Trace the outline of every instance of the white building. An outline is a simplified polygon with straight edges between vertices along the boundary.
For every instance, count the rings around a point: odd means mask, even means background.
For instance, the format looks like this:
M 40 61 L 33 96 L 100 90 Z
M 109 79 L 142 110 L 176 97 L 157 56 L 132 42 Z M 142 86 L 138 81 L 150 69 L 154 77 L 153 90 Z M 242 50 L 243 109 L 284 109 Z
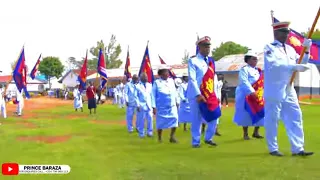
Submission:
M 45 90 L 45 86 L 47 83 L 46 81 L 38 80 L 36 77 L 33 81 L 29 75 L 27 77 L 27 88 L 28 92 L 38 93 L 39 92 L 43 92 Z M 7 75 L 5 76 L 0 76 L 0 83 L 3 85 L 7 84 L 10 80 L 12 80 L 11 81 L 8 86 L 7 92 L 11 91 L 15 91 L 16 90 L 16 86 L 14 80 L 13 80 L 11 75 Z
M 217 73 L 224 74 L 224 77 L 227 81 L 228 82 L 231 89 L 230 96 L 234 97 L 234 90 L 235 88 L 238 84 L 238 72 L 240 68 L 246 65 L 244 61 L 244 54 L 240 54 L 238 55 L 232 55 L 226 56 L 221 59 L 215 63 Z M 297 93 L 299 96 L 312 95 L 319 95 L 320 93 L 320 74 L 318 69 L 316 65 L 314 64 L 309 64 L 310 68 L 310 70 L 303 72 L 296 73 L 296 77 L 294 83 Z M 259 53 L 258 56 L 258 62 L 257 66 L 263 70 L 264 66 L 263 53 Z

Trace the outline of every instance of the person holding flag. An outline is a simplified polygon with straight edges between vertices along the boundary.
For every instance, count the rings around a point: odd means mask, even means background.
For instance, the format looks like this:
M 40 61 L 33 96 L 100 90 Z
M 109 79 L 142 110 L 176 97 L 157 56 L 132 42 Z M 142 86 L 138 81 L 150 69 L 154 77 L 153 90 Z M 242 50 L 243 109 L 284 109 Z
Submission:
M 171 129 L 170 138 L 170 143 L 177 143 L 175 136 L 176 129 L 178 126 L 178 116 L 177 99 L 178 97 L 173 78 L 169 78 L 170 74 L 169 71 L 170 67 L 164 64 L 160 65 L 158 71 L 158 75 L 161 77 L 155 81 L 152 88 L 152 102 L 153 114 L 156 115 L 156 126 L 158 133 L 158 141 L 162 143 L 162 133 L 163 129 Z
M 88 108 L 90 112 L 91 115 L 92 113 L 92 109 L 94 109 L 94 114 L 96 114 L 96 107 L 97 109 L 96 100 L 96 89 L 93 84 L 93 82 L 89 82 L 89 85 L 86 90 L 86 94 L 88 101 Z
M 14 104 L 17 104 L 17 108 L 16 112 L 19 117 L 20 115 L 21 117 L 24 106 L 24 101 L 23 92 L 24 90 L 22 89 L 20 93 L 19 89 L 16 89 L 16 99 Z
M 258 60 L 257 54 L 250 51 L 244 56 L 244 60 L 247 65 L 241 68 L 239 72 L 239 79 L 235 94 L 235 112 L 233 120 L 236 125 L 243 127 L 243 136 L 244 140 L 249 140 L 250 138 L 248 134 L 248 126 L 254 126 L 254 131 L 252 135 L 253 138 L 257 138 L 259 139 L 263 138 L 259 133 L 259 127 L 264 126 L 264 110 L 263 112 L 264 106 L 261 106 L 260 110 L 254 112 L 255 107 L 259 108 L 259 104 L 253 104 L 252 110 L 246 108 L 247 103 L 251 103 L 247 101 L 250 95 L 254 100 L 259 100 L 260 97 L 263 104 L 263 78 L 262 70 L 256 67 Z M 258 115 L 258 119 L 251 118 L 252 115 Z M 258 111 L 263 111 L 259 116 Z
M 207 36 L 204 37 L 199 39 L 196 43 L 199 49 L 199 51 L 197 55 L 191 57 L 188 62 L 188 69 L 189 79 L 188 83 L 187 94 L 190 104 L 191 113 L 190 116 L 192 123 L 191 122 L 192 145 L 195 149 L 196 148 L 200 147 L 201 129 L 202 120 L 204 119 L 207 123 L 207 128 L 205 136 L 205 143 L 211 146 L 215 146 L 217 145 L 212 139 L 215 134 L 217 122 L 216 121 L 221 115 L 221 111 L 218 100 L 214 91 L 216 90 L 215 85 L 218 81 L 215 75 L 214 60 L 208 56 L 210 52 L 211 38 Z
M 274 36 L 275 40 L 271 43 L 267 44 L 264 49 L 264 84 L 265 116 L 265 123 L 266 137 L 269 153 L 273 156 L 284 156 L 279 150 L 277 139 L 278 123 L 279 117 L 283 120 L 290 142 L 292 155 L 303 156 L 308 156 L 313 155 L 313 152 L 308 152 L 304 151 L 304 138 L 302 114 L 296 92 L 292 84 L 290 84 L 290 79 L 294 71 L 303 72 L 310 68 L 306 65 L 309 59 L 309 52 L 312 42 L 310 39 L 304 39 L 303 45 L 307 50 L 302 61 L 302 64 L 297 64 L 299 56 L 293 48 L 289 45 L 285 44 L 290 32 L 289 26 L 290 22 L 278 22 L 273 24 Z

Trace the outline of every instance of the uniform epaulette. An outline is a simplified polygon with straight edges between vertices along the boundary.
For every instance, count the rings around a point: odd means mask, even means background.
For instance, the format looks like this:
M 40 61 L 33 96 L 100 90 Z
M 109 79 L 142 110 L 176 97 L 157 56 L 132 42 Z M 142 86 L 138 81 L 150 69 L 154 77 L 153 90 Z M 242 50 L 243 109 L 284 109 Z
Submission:
M 245 65 L 241 67 L 241 69 L 247 67 L 247 65 Z
M 275 42 L 273 43 L 271 43 L 271 45 L 276 46 L 278 44 Z
M 194 55 L 189 58 L 193 58 L 197 56 L 195 55 Z

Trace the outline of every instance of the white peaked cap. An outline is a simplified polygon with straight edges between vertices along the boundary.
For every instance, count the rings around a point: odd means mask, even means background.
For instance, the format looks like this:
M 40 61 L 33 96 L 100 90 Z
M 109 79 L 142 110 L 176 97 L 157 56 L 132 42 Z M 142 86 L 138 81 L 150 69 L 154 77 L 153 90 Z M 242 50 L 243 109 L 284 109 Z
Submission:
M 165 64 L 161 64 L 160 66 L 159 64 L 158 70 L 162 70 L 169 69 L 167 70 L 171 69 L 171 67 Z
M 252 51 L 248 51 L 245 55 L 246 56 L 258 57 L 257 53 L 256 53 Z

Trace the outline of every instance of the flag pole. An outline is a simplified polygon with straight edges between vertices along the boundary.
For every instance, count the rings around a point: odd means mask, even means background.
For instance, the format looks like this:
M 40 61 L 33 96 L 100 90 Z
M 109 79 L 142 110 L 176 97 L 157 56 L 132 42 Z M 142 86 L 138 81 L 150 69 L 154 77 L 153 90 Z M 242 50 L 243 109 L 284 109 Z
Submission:
M 311 28 L 308 34 L 307 38 L 310 39 L 311 39 L 313 33 L 318 20 L 320 15 L 320 6 L 317 13 L 317 14 L 314 20 Z M 306 51 L 306 47 L 304 47 L 300 55 L 300 57 L 297 63 L 298 64 L 300 64 L 303 58 Z M 294 80 L 296 75 L 296 70 L 292 75 L 290 81 L 290 85 L 292 84 Z
M 96 88 L 99 84 L 98 82 L 99 80 L 98 74 L 99 76 L 99 74 L 97 70 L 95 81 L 94 83 Z M 102 52 L 105 57 L 104 51 L 105 53 L 105 49 L 103 47 L 103 52 Z M 99 63 L 99 55 L 98 57 L 98 61 Z M 100 50 L 99 49 L 99 51 L 100 51 Z M 104 60 L 105 60 L 105 59 L 104 58 Z M 98 64 L 98 65 L 99 65 L 100 64 Z
M 273 25 L 274 23 L 274 11 L 272 9 L 270 12 L 271 16 L 271 21 Z M 272 27 L 273 36 L 274 36 L 274 32 Z

